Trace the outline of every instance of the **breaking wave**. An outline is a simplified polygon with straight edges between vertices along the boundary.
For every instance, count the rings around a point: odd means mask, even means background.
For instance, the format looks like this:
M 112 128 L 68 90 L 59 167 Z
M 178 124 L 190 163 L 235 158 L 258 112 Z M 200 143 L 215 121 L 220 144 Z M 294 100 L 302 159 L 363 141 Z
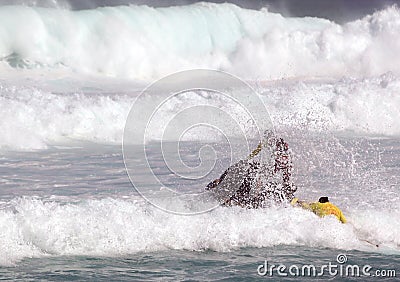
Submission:
M 301 76 L 340 76 L 344 75 L 361 76 L 380 75 L 388 71 L 400 74 L 400 54 L 400 11 L 395 5 L 358 20 L 341 25 L 322 18 L 292 18 L 269 12 L 267 9 L 249 10 L 230 4 L 197 3 L 193 5 L 163 8 L 154 8 L 146 6 L 133 6 L 106 7 L 89 10 L 74 11 L 61 9 L 20 6 L 0 6 L 0 60 L 4 66 L 21 69 L 59 69 L 71 72 L 129 78 L 149 81 L 177 71 L 195 68 L 208 68 L 222 70 L 238 75 L 246 79 L 270 79 Z
M 355 79 L 348 78 L 327 82 L 307 82 L 303 81 L 271 85 L 260 86 L 257 90 L 265 104 L 276 127 L 287 129 L 302 129 L 314 131 L 339 132 L 372 136 L 377 135 L 400 136 L 400 111 L 400 78 L 389 73 L 375 78 Z M 33 87 L 0 85 L 1 124 L 0 148 L 4 150 L 19 150 L 46 149 L 50 144 L 65 143 L 78 140 L 106 144 L 121 144 L 123 131 L 128 113 L 136 97 L 125 94 L 55 93 Z M 194 104 L 210 104 L 220 108 L 229 107 L 225 100 L 215 97 L 189 93 L 177 99 L 170 107 L 164 108 L 158 113 L 162 121 L 167 119 L 182 109 Z M 247 121 L 246 116 L 237 115 L 237 121 L 245 128 Z M 200 137 L 193 135 L 193 141 Z M 228 108 L 227 111 L 236 111 Z
M 7 203 L 8 208 L 0 209 L 0 218 L 2 255 L 0 259 L 0 265 L 11 265 L 26 257 L 37 257 L 53 255 L 73 255 L 118 256 L 140 252 L 151 252 L 170 249 L 199 251 L 203 250 L 228 251 L 243 247 L 268 247 L 282 244 L 345 249 L 355 249 L 376 251 L 375 247 L 364 242 L 367 240 L 380 243 L 382 252 L 389 250 L 396 251 L 400 243 L 398 236 L 399 230 L 398 226 L 392 224 L 394 218 L 399 218 L 398 212 L 385 210 L 377 211 L 354 211 L 349 213 L 352 224 L 342 224 L 334 218 L 320 218 L 305 210 L 281 207 L 267 209 L 251 210 L 236 208 L 220 208 L 205 214 L 194 216 L 172 215 L 145 205 L 141 201 L 112 199 L 88 200 L 76 204 L 70 203 L 45 202 L 40 199 L 28 198 L 17 198 Z

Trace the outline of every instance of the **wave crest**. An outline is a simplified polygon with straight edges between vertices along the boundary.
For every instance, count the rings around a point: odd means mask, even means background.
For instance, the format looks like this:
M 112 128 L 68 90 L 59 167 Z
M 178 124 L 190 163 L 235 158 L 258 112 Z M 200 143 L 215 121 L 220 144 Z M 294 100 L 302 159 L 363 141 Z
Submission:
M 130 6 L 108 7 L 78 11 L 18 6 L 0 6 L 0 56 L 3 63 L 14 68 L 55 68 L 82 73 L 148 80 L 156 79 L 173 72 L 195 68 L 209 68 L 227 71 L 245 78 L 260 78 L 267 79 L 297 76 L 378 75 L 388 71 L 400 73 L 399 56 L 400 42 L 400 13 L 397 7 L 393 6 L 358 20 L 342 25 L 320 18 L 287 18 L 264 9 L 258 11 L 244 9 L 231 4 L 213 4 L 199 3 L 193 5 L 163 8 L 153 8 L 145 6 Z

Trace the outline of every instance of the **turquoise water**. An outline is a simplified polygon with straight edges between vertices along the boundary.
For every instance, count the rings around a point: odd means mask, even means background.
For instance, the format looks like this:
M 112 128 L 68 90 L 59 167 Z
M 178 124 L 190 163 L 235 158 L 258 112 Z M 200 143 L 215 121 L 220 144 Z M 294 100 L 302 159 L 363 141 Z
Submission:
M 261 276 L 257 274 L 257 268 L 266 259 L 273 263 L 283 263 L 287 265 L 293 264 L 298 265 L 312 264 L 319 266 L 332 262 L 336 264 L 336 256 L 340 253 L 348 254 L 348 264 L 371 265 L 375 269 L 395 269 L 398 274 L 400 270 L 399 264 L 400 256 L 396 255 L 373 254 L 366 252 L 341 250 L 325 248 L 315 248 L 291 246 L 277 246 L 269 248 L 245 248 L 232 252 L 222 252 L 205 251 L 201 252 L 189 251 L 172 251 L 153 253 L 139 253 L 134 255 L 114 257 L 66 256 L 36 259 L 24 259 L 17 267 L 1 268 L 0 274 L 3 279 L 24 280 L 43 280 L 48 281 L 79 280 L 102 281 L 114 280 L 123 281 L 228 281 L 245 281 L 264 280 L 278 277 L 276 273 L 271 276 Z M 393 281 L 394 277 L 355 277 L 338 275 L 329 278 L 334 280 L 361 281 Z M 279 277 L 280 280 L 299 281 L 322 278 L 320 277 Z

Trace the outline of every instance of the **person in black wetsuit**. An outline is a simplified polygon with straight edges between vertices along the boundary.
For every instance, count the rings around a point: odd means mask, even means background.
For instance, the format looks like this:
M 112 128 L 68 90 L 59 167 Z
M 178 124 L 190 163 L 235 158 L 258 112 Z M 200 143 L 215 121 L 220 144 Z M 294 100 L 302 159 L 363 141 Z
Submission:
M 242 160 L 228 168 L 219 178 L 211 182 L 206 186 L 206 190 L 211 191 L 216 199 L 224 206 L 230 206 L 235 205 L 248 208 L 257 208 L 265 206 L 272 202 L 290 202 L 294 197 L 294 193 L 297 189 L 291 179 L 293 165 L 288 144 L 281 138 L 277 138 L 273 133 L 268 132 L 264 142 L 260 142 L 256 149 L 250 155 L 247 160 Z M 263 149 L 268 149 L 271 162 L 264 163 L 254 159 Z

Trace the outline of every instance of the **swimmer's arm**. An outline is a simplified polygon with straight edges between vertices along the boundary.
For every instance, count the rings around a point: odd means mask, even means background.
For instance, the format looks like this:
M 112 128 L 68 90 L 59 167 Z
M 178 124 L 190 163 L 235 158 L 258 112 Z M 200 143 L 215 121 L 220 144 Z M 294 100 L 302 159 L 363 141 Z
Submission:
M 262 142 L 260 142 L 255 150 L 253 150 L 251 154 L 248 157 L 249 161 L 251 159 L 260 153 L 262 149 Z
M 339 220 L 343 223 L 347 223 L 347 220 L 341 211 L 340 214 Z
M 294 198 L 291 202 L 291 205 L 294 206 L 298 206 L 303 208 L 304 209 L 311 210 L 312 212 L 312 208 L 310 204 L 304 201 L 299 200 L 298 198 Z

